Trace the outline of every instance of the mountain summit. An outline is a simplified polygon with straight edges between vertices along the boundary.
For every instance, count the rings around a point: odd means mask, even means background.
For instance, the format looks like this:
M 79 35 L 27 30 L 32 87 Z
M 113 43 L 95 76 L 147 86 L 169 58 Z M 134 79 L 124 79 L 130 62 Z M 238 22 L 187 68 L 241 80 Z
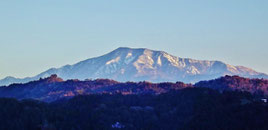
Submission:
M 171 55 L 166 52 L 162 51 L 157 51 L 144 48 L 140 48 L 136 49 L 124 47 L 121 47 L 113 51 L 100 57 L 92 58 L 82 61 L 73 65 L 66 65 L 60 68 L 53 68 L 46 71 L 34 77 L 27 78 L 23 79 L 18 79 L 10 77 L 0 80 L 0 85 L 7 85 L 13 83 L 23 83 L 41 78 L 47 77 L 53 74 L 56 74 L 64 79 L 81 79 L 79 80 L 89 79 L 106 78 L 115 80 L 120 81 L 144 81 L 144 80 L 153 82 L 178 81 L 182 81 L 187 83 L 191 83 L 196 82 L 202 80 L 207 80 L 217 78 L 226 75 L 237 75 L 245 77 L 254 78 L 268 78 L 268 75 L 254 71 L 252 69 L 241 66 L 235 66 L 231 65 L 218 61 L 197 60 L 186 58 L 182 58 Z

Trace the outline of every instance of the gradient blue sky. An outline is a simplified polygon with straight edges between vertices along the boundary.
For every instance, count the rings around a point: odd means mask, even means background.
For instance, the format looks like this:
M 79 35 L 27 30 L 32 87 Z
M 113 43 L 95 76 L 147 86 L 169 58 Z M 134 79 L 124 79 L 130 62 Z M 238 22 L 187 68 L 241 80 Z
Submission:
M 196 59 L 215 60 L 219 60 L 234 65 L 241 65 L 252 68 L 258 71 L 268 73 L 268 0 L 156 0 L 96 0 L 94 1 L 86 0 L 3 0 L 0 3 L 0 78 L 7 76 L 23 77 L 35 75 L 52 67 L 60 67 L 66 64 L 72 64 L 85 59 L 102 55 L 119 47 L 130 47 L 147 48 L 166 51 L 171 54 L 181 57 L 188 57 Z

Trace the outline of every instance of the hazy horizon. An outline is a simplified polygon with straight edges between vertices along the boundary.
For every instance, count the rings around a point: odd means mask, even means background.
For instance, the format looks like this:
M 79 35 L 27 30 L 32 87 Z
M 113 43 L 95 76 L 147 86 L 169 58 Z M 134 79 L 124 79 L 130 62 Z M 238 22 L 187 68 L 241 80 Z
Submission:
M 209 0 L 201 1 L 174 1 L 170 0 L 164 1 L 143 1 L 139 0 L 135 1 L 123 1 L 119 0 L 111 1 L 88 1 L 84 0 L 76 1 L 66 1 L 62 0 L 56 1 L 49 0 L 45 1 L 36 1 L 30 0 L 22 1 L 17 0 L 13 1 L 0 1 L 0 12 L 1 16 L 0 25 L 0 79 L 8 76 L 12 76 L 20 78 L 33 76 L 53 67 L 57 68 L 67 64 L 73 64 L 86 59 L 103 55 L 119 47 L 141 48 L 145 48 L 164 51 L 175 56 L 200 60 L 218 60 L 235 66 L 239 65 L 251 68 L 259 72 L 268 73 L 268 62 L 267 58 L 268 54 L 267 47 L 268 49 L 268 1 L 263 0 L 257 1 L 244 0 L 230 1 L 232 0 L 222 1 Z

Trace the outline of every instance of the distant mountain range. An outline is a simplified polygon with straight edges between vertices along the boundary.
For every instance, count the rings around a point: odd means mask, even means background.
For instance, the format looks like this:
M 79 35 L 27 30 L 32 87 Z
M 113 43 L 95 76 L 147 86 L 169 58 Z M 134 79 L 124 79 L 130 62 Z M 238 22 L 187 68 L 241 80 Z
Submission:
M 241 66 L 235 66 L 231 65 L 218 61 L 197 60 L 186 58 L 182 58 L 171 55 L 163 51 L 157 51 L 148 49 L 140 48 L 139 49 L 125 48 L 121 47 L 105 55 L 98 57 L 85 60 L 80 62 L 73 65 L 66 65 L 62 67 L 58 68 L 52 68 L 33 77 L 29 77 L 21 79 L 12 77 L 7 77 L 1 80 L 0 81 L 0 86 L 7 85 L 14 83 L 24 83 L 42 78 L 47 77 L 53 74 L 56 74 L 61 77 L 65 80 L 70 79 L 80 79 L 78 80 L 91 79 L 104 78 L 116 80 L 121 82 L 130 81 L 140 81 L 161 82 L 165 82 L 169 81 L 173 82 L 180 81 L 187 83 L 194 83 L 203 80 L 207 80 L 216 78 L 227 75 L 236 75 L 244 77 L 253 78 L 263 78 L 267 79 L 268 75 L 264 73 L 260 73 L 248 68 Z
M 165 93 L 172 91 L 179 90 L 187 88 L 197 88 L 202 87 L 209 88 L 217 90 L 221 92 L 226 91 L 246 91 L 261 97 L 268 97 L 268 80 L 262 79 L 254 79 L 244 78 L 236 76 L 227 76 L 219 78 L 214 80 L 206 81 L 202 81 L 194 85 L 190 84 L 186 84 L 181 82 L 172 83 L 168 82 L 159 83 L 141 82 L 127 82 L 123 83 L 112 80 L 107 79 L 87 80 L 83 81 L 75 80 L 69 80 L 65 81 L 55 75 L 50 76 L 50 77 L 27 83 L 23 84 L 13 84 L 7 87 L 0 87 L 0 97 L 4 97 L 20 99 L 34 99 L 42 101 L 50 102 L 66 98 L 70 98 L 79 95 L 104 94 L 111 94 L 136 95 L 153 94 L 153 95 Z

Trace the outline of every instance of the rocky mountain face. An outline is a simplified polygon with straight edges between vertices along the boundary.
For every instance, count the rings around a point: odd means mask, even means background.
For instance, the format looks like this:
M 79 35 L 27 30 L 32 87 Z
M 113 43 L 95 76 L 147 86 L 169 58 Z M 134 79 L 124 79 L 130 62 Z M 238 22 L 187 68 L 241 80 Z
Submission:
M 192 83 L 197 82 L 203 80 L 207 80 L 216 78 L 227 75 L 238 75 L 243 77 L 256 78 L 268 78 L 268 75 L 263 73 L 259 73 L 251 69 L 241 66 L 234 66 L 218 61 L 197 60 L 186 58 L 182 58 L 174 56 L 162 51 L 156 51 L 142 48 L 138 49 L 126 48 L 119 48 L 105 55 L 98 57 L 85 60 L 80 62 L 73 65 L 66 65 L 62 67 L 58 68 L 53 68 L 46 71 L 34 77 L 27 78 L 23 79 L 18 79 L 10 77 L 0 80 L 0 86 L 7 85 L 14 83 L 24 83 L 41 78 L 47 77 L 53 74 L 56 74 L 61 77 L 65 80 L 70 79 L 78 79 L 82 80 L 87 79 L 91 79 L 104 78 L 111 79 L 123 82 L 128 81 L 140 81 L 161 82 L 165 82 L 169 81 L 173 82 L 180 81 L 187 83 Z

